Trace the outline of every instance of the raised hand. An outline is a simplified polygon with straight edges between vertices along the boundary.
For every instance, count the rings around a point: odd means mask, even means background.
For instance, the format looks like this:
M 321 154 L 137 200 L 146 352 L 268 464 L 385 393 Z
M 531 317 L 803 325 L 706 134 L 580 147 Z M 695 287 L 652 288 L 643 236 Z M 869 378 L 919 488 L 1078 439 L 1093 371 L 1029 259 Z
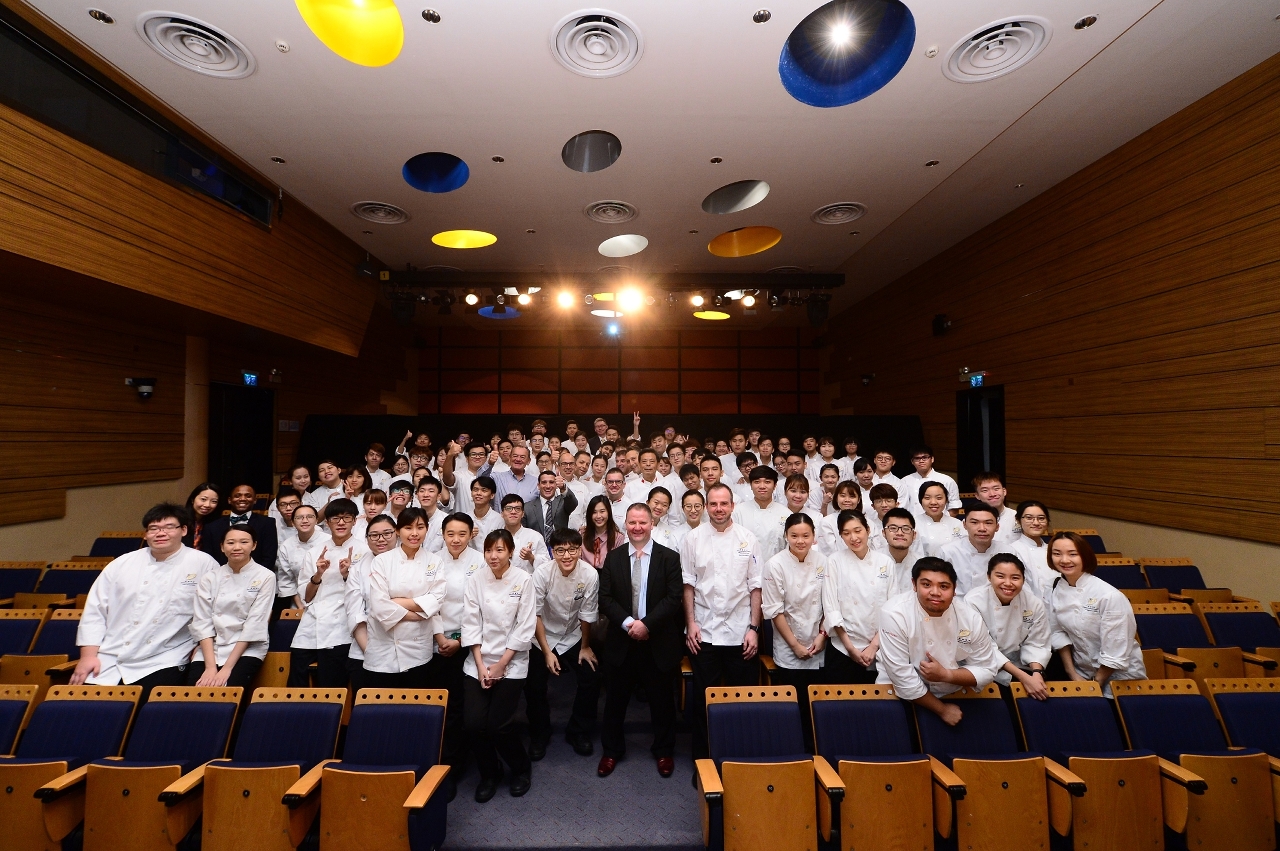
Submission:
M 316 565 L 316 575 L 321 576 L 330 566 L 330 560 L 326 557 L 327 551 L 327 546 L 325 546 L 317 558 Z
M 339 567 L 343 580 L 347 579 L 353 556 L 353 547 L 349 547 L 347 556 L 339 561 Z

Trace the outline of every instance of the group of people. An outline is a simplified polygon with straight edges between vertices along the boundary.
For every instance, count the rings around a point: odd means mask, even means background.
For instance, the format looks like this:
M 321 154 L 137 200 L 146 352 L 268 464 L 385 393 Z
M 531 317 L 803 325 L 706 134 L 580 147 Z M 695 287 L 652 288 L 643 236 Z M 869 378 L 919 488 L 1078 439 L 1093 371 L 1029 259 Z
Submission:
M 723 440 L 680 435 L 670 426 L 642 441 L 638 413 L 625 439 L 601 417 L 587 435 L 571 420 L 560 437 L 536 419 L 528 435 L 517 425 L 483 443 L 461 433 L 436 452 L 428 434 L 408 434 L 388 460 L 383 445 L 371 444 L 360 465 L 344 468 L 331 461 L 292 468 L 266 510 L 255 510 L 255 488 L 201 483 L 183 505 L 159 504 L 143 517 L 146 547 L 109 563 L 90 592 L 77 637 L 82 653 L 71 682 L 250 687 L 267 652 L 269 624 L 285 609 L 301 610 L 290 659 L 290 687 L 441 688 L 450 692 L 442 761 L 451 767 L 449 796 L 470 755 L 479 769 L 476 801 L 492 799 L 506 774 L 511 796 L 523 795 L 552 738 L 548 683 L 572 670 L 576 694 L 564 737 L 577 754 L 592 755 L 599 716 L 599 776 L 608 777 L 627 753 L 623 724 L 632 695 L 641 692 L 649 708 L 657 772 L 667 778 L 675 771 L 678 673 L 687 655 L 694 676 L 686 707 L 695 759 L 706 755 L 705 688 L 760 683 L 762 654 L 772 657 L 771 681 L 795 686 L 803 704 L 811 683 L 892 683 L 897 694 L 953 724 L 963 723 L 959 704 L 941 699 L 962 688 L 1019 682 L 1033 698 L 1046 697 L 1045 679 L 1133 679 L 1145 676 L 1131 605 L 1122 593 L 1092 575 L 1097 559 L 1084 540 L 1070 531 L 1050 535 L 1050 510 L 1033 500 L 1010 509 L 1000 475 L 983 472 L 972 481 L 976 498 L 963 507 L 956 481 L 936 470 L 927 446 L 910 452 L 913 474 L 897 477 L 893 452 L 879 448 L 861 458 L 856 442 L 806 435 L 797 442 L 736 428 Z M 522 695 L 528 720 L 528 747 L 513 722 Z

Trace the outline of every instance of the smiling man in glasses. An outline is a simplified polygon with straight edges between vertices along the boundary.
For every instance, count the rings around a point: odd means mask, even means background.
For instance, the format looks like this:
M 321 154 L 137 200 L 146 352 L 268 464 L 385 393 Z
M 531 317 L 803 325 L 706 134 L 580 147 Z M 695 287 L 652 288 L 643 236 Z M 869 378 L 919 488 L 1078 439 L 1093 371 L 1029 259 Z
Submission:
M 211 556 L 181 544 L 190 521 L 185 507 L 165 502 L 150 509 L 142 518 L 146 546 L 119 557 L 108 564 L 91 587 L 77 634 L 80 656 L 70 684 L 142 685 L 145 702 L 154 686 L 184 685 L 186 668 L 196 644 L 189 630 L 194 611 L 194 597 L 202 575 L 218 565 Z

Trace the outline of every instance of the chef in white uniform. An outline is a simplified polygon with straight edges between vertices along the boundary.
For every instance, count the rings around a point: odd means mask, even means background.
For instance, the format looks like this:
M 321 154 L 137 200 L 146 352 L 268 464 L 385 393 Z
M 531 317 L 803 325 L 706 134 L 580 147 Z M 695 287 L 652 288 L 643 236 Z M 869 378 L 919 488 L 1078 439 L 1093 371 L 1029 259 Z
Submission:
M 1049 616 L 1042 600 L 1024 580 L 1026 570 L 1017 555 L 998 553 L 989 560 L 986 583 L 970 591 L 964 600 L 979 611 L 997 648 L 1005 660 L 995 680 L 1002 686 L 1007 686 L 1016 678 L 1033 698 L 1043 701 L 1047 696 L 1043 672 L 1051 656 Z

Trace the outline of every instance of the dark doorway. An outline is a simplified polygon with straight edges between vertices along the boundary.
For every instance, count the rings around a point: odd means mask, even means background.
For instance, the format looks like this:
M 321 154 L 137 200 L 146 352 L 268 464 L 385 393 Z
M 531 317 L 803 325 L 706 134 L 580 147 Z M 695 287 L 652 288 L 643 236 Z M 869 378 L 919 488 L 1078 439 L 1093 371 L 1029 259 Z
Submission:
M 956 411 L 958 484 L 962 492 L 971 491 L 971 479 L 980 472 L 992 471 L 1005 476 L 1005 434 L 1003 385 L 960 390 L 957 394 L 957 407 Z
M 273 493 L 274 413 L 274 392 L 267 389 L 211 382 L 209 397 L 209 479 L 224 488 L 224 494 L 239 484 L 252 484 L 257 493 Z

